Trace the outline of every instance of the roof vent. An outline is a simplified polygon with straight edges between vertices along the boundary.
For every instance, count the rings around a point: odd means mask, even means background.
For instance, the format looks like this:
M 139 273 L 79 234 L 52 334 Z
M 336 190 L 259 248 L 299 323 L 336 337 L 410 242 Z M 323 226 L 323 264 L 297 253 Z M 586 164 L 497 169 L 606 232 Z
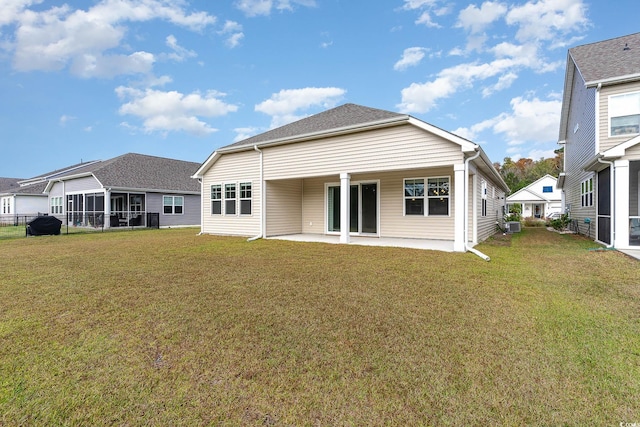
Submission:
M 625 43 L 625 48 L 624 46 L 623 50 L 626 51 L 630 50 L 630 46 L 629 48 L 628 43 Z

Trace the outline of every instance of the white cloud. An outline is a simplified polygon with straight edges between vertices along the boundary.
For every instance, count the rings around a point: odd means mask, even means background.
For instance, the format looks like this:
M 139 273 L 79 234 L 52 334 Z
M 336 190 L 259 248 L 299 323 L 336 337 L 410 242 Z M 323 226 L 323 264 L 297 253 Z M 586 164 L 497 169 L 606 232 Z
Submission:
M 86 10 L 73 9 L 67 5 L 37 11 L 27 9 L 33 2 L 20 2 L 18 6 L 13 8 L 11 20 L 16 26 L 14 38 L 11 44 L 14 69 L 21 71 L 39 70 L 44 71 L 60 70 L 70 65 L 72 72 L 84 77 L 108 77 L 118 74 L 146 73 L 150 68 L 152 54 L 145 52 L 129 53 L 124 41 L 127 30 L 126 23 L 141 22 L 160 19 L 187 28 L 193 31 L 199 31 L 214 23 L 216 18 L 204 12 L 187 13 L 182 7 L 184 2 L 170 2 L 162 0 L 103 0 Z
M 346 92 L 344 89 L 333 87 L 318 88 L 314 87 L 307 87 L 309 88 L 283 90 L 271 96 L 271 98 L 255 106 L 255 110 L 266 114 L 272 116 L 271 128 L 273 128 L 281 126 L 306 117 L 306 114 L 300 114 L 298 110 L 306 110 L 312 107 L 321 107 L 325 109 L 334 107 L 343 97 Z
M 76 119 L 76 117 L 67 115 L 62 115 L 59 120 L 59 124 L 64 127 L 67 123 Z
M 497 135 L 502 135 L 505 139 L 512 152 L 525 144 L 536 146 L 543 144 L 555 144 L 559 127 L 561 100 L 557 98 L 556 94 L 551 94 L 546 101 L 530 95 L 525 97 L 517 97 L 510 100 L 511 112 L 502 114 L 475 124 L 470 127 L 461 127 L 452 132 L 471 140 L 479 139 L 483 132 L 490 130 Z
M 431 28 L 441 28 L 441 25 L 436 22 L 432 19 L 432 14 L 439 17 L 447 14 L 451 12 L 451 8 L 449 5 L 439 6 L 440 0 L 404 0 L 404 3 L 402 7 L 403 10 L 414 11 L 420 11 L 420 16 L 416 19 L 415 23 L 419 25 L 424 25 Z
M 266 16 L 270 15 L 273 9 L 280 10 L 287 10 L 291 11 L 294 9 L 293 5 L 295 4 L 307 7 L 315 7 L 316 3 L 315 0 L 237 0 L 235 3 L 235 7 L 244 13 L 247 17 Z
M 121 86 L 115 89 L 119 98 L 130 100 L 119 107 L 120 115 L 132 115 L 143 120 L 143 128 L 146 133 L 160 132 L 181 131 L 201 136 L 217 131 L 198 117 L 209 117 L 220 116 L 237 111 L 237 106 L 223 102 L 220 98 L 224 97 L 224 94 L 214 91 L 210 91 L 203 95 L 197 92 L 186 95 L 176 91 L 162 91 L 150 89 L 142 90 Z
M 117 75 L 132 74 L 144 74 L 148 73 L 152 70 L 155 59 L 154 55 L 147 52 L 135 52 L 129 55 L 104 55 L 98 54 L 94 55 L 88 54 L 84 54 L 76 57 L 71 64 L 70 71 L 75 75 L 85 78 L 97 77 L 104 78 L 110 78 Z
M 502 3 L 487 1 L 482 4 L 480 8 L 473 4 L 462 10 L 459 14 L 456 26 L 463 28 L 473 35 L 481 32 L 492 23 L 503 16 L 507 11 L 507 7 Z
M 394 64 L 394 70 L 404 70 L 409 67 L 418 65 L 425 55 L 428 49 L 421 47 L 412 47 L 404 50 L 403 54 L 401 59 Z
M 244 128 L 236 128 L 235 127 L 234 132 L 236 132 L 236 137 L 235 137 L 233 142 L 237 142 L 248 138 L 253 136 L 257 134 L 261 129 L 254 127 L 246 127 Z
M 187 49 L 179 45 L 175 36 L 170 35 L 166 37 L 166 45 L 172 49 L 173 53 L 169 54 L 168 57 L 173 60 L 180 62 L 187 58 L 195 57 L 197 56 L 196 52 Z
M 227 37 L 225 42 L 228 47 L 233 48 L 237 47 L 240 43 L 240 42 L 244 37 L 243 29 L 242 25 L 234 21 L 227 20 L 222 29 L 217 33 Z
M 520 145 L 529 142 L 538 143 L 556 141 L 559 127 L 561 105 L 561 101 L 556 99 L 547 101 L 541 100 L 536 97 L 530 99 L 523 97 L 515 97 L 511 101 L 512 112 L 509 114 L 503 113 L 499 118 L 493 127 L 494 133 L 503 134 L 506 138 L 509 146 Z
M 482 92 L 483 97 L 487 97 L 498 91 L 500 91 L 509 88 L 512 84 L 519 76 L 513 72 L 509 72 L 499 77 L 497 82 L 493 86 L 485 87 Z
M 437 106 L 438 100 L 449 97 L 461 89 L 472 87 L 474 82 L 503 74 L 522 65 L 517 59 L 509 58 L 495 60 L 489 63 L 465 63 L 442 70 L 433 81 L 422 83 L 413 83 L 408 87 L 402 90 L 402 102 L 396 106 L 405 113 L 415 112 L 424 113 Z
M 518 26 L 516 40 L 523 42 L 535 40 L 557 40 L 560 36 L 564 36 L 570 32 L 584 29 L 588 26 L 589 22 L 586 16 L 586 5 L 580 0 L 541 0 L 528 2 L 521 6 L 514 7 L 506 14 L 506 24 Z

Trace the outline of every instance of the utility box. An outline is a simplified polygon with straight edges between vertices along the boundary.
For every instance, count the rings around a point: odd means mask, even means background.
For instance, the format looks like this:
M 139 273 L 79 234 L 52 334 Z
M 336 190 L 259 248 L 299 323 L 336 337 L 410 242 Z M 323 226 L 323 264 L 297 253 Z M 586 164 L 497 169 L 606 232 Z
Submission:
M 506 223 L 506 229 L 508 233 L 513 233 L 522 231 L 521 230 L 521 223 L 518 221 L 510 221 Z

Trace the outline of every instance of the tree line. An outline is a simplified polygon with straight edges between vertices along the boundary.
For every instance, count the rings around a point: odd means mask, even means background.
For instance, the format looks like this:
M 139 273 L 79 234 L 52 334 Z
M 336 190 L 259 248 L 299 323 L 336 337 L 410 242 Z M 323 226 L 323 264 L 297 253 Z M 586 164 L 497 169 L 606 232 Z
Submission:
M 512 194 L 544 176 L 548 174 L 557 178 L 559 174 L 563 169 L 563 163 L 564 153 L 563 148 L 555 150 L 555 158 L 543 158 L 538 160 L 534 160 L 529 158 L 521 158 L 514 162 L 510 157 L 505 157 L 503 163 L 495 162 L 494 166 L 509 187 Z

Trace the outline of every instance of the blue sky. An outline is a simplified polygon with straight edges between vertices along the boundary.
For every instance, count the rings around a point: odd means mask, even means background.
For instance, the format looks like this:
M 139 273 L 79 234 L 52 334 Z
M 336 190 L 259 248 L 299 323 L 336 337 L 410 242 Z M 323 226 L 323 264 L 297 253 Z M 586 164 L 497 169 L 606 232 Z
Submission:
M 552 157 L 556 145 L 567 48 L 637 32 L 638 1 L 541 0 L 467 3 L 442 0 L 384 0 L 380 1 L 330 0 L 134 0 L 68 1 L 0 0 L 0 177 L 27 178 L 82 161 L 110 158 L 131 152 L 202 162 L 217 148 L 344 103 L 352 103 L 405 113 L 481 144 L 493 162 L 507 157 Z

